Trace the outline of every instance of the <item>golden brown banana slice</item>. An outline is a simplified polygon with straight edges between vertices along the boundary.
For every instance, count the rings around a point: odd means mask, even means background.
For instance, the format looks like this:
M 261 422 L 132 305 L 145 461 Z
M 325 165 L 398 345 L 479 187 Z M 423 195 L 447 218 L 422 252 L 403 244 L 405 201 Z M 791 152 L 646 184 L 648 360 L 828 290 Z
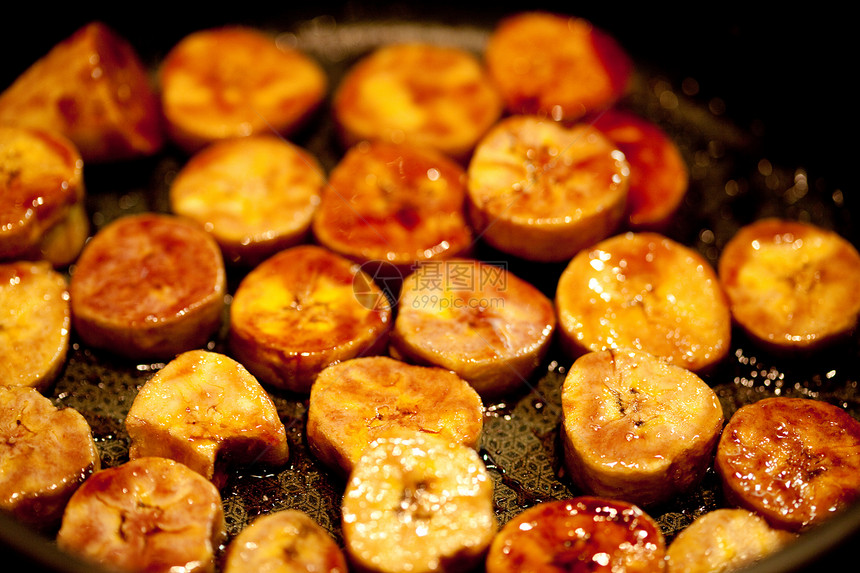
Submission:
M 643 350 L 694 372 L 703 372 L 723 359 L 729 350 L 731 335 L 731 319 L 728 300 L 712 267 L 699 253 L 660 234 L 641 232 L 618 235 L 607 239 L 580 253 L 571 260 L 559 279 L 556 292 L 556 307 L 562 344 L 570 355 L 577 356 L 585 352 L 624 348 Z
M 138 392 L 124 422 L 130 439 L 129 457 L 133 459 L 152 456 L 173 459 L 193 469 L 220 487 L 226 482 L 225 470 L 239 465 L 256 464 L 277 467 L 287 462 L 289 452 L 285 429 L 272 400 L 259 383 L 243 366 L 231 358 L 219 353 L 200 350 L 192 350 L 179 355 L 147 381 Z
M 722 407 L 716 394 L 703 380 L 691 372 L 644 352 L 621 349 L 587 353 L 574 362 L 563 384 L 562 397 L 564 460 L 573 481 L 586 493 L 625 500 L 644 507 L 657 504 L 689 491 L 700 482 L 712 462 L 724 421 Z
M 100 469 L 101 463 L 89 424 L 79 412 L 70 408 L 59 409 L 46 397 L 33 388 L 17 386 L 0 386 L 0 509 L 8 512 L 21 522 L 42 531 L 49 531 L 58 526 L 66 504 L 72 494 L 91 473 Z
M 480 564 L 497 530 L 497 523 L 493 508 L 493 482 L 475 449 L 434 435 L 406 433 L 399 437 L 380 438 L 367 448 L 351 473 L 342 501 L 342 519 L 345 547 L 352 570 L 363 572 L 466 572 Z
M 213 238 L 194 222 L 177 216 L 157 213 L 122 216 L 100 229 L 84 248 L 70 279 L 70 292 L 73 327 L 84 344 L 123 356 L 138 359 L 171 359 L 181 352 L 204 346 L 220 326 L 225 302 L 226 272 L 221 251 Z
M 715 467 L 722 481 L 725 497 L 731 504 L 751 510 L 763 516 L 774 527 L 797 531 L 822 523 L 860 498 L 860 423 L 839 407 L 822 401 L 802 398 L 771 397 L 743 406 L 730 419 L 724 430 L 717 448 Z
M 312 218 L 316 210 L 325 182 L 325 176 L 316 158 L 307 151 L 287 141 L 271 135 L 262 134 L 217 142 L 195 154 L 179 172 L 170 185 L 169 198 L 172 212 L 197 221 L 216 238 L 227 262 L 252 267 L 279 251 L 304 241 L 309 235 Z
M 160 150 L 164 141 L 158 99 L 148 73 L 133 46 L 103 22 L 92 22 L 76 30 L 72 35 L 59 43 L 22 73 L 0 96 L 0 122 L 34 127 L 62 133 L 73 142 L 86 162 L 106 162 L 151 155 Z
M 812 350 L 844 337 L 855 330 L 860 312 L 860 254 L 852 244 L 836 233 L 811 224 L 768 217 L 747 225 L 739 230 L 724 247 L 718 265 L 720 279 L 729 298 L 734 319 L 754 340 L 771 349 L 792 350 Z
M 545 357 L 555 329 L 555 311 L 551 301 L 542 292 L 501 266 L 468 259 L 426 262 L 404 279 L 395 325 L 392 334 L 392 353 L 414 362 L 442 367 L 453 371 L 466 380 L 484 397 L 497 397 L 528 385 L 530 377 Z
M 274 572 L 279 573 L 347 573 L 347 562 L 342 550 L 329 533 L 306 514 L 297 510 L 283 510 L 258 517 L 241 531 L 228 546 L 222 573 Z
M 435 435 L 474 448 L 478 447 L 483 426 L 484 409 L 481 398 L 469 384 L 454 373 L 445 369 L 412 365 L 384 356 L 351 359 L 328 367 L 321 372 L 311 388 L 307 417 L 307 442 L 314 455 L 335 471 L 348 475 L 368 445 L 379 438 L 409 430 Z
M 480 137 L 501 116 L 503 105 L 498 91 L 476 56 L 460 47 L 411 42 L 385 45 L 368 54 L 351 68 L 338 87 L 333 100 L 333 111 L 343 142 L 350 147 L 363 140 L 380 140 L 396 143 L 404 142 L 434 148 L 458 160 L 465 161 Z
M 500 120 L 478 143 L 468 167 L 468 214 L 475 231 L 485 242 L 499 250 L 525 259 L 548 262 L 568 260 L 579 251 L 608 236 L 619 226 L 625 213 L 629 182 L 629 165 L 624 156 L 602 132 L 585 123 L 568 126 L 546 118 L 519 115 Z
M 354 263 L 322 247 L 314 245 L 303 245 L 284 250 L 263 262 L 243 278 L 234 295 L 230 310 L 229 342 L 234 356 L 264 384 L 306 395 L 318 373 L 329 365 L 358 356 L 382 354 L 387 346 L 392 316 L 392 308 L 384 292 Z
M 75 492 L 67 505 L 57 537 L 57 544 L 63 550 L 104 566 L 131 573 L 165 573 L 177 571 L 192 573 L 212 573 L 215 569 L 215 554 L 226 533 L 226 529 L 220 495 L 215 486 L 198 473 L 180 463 L 165 458 L 150 457 L 133 460 L 95 473 Z
M 73 143 L 59 133 L 35 128 L 0 124 L 0 260 L 45 259 L 57 267 L 68 265 L 77 257 L 89 235 L 89 222 L 85 208 L 85 187 L 83 177 L 83 163 L 80 153 Z
M 166 132 L 177 145 L 189 152 L 197 151 L 205 145 L 218 140 L 268 132 L 289 136 L 303 126 L 321 104 L 326 94 L 328 80 L 321 66 L 312 58 L 296 49 L 278 42 L 262 30 L 243 26 L 224 26 L 194 32 L 180 40 L 166 55 L 160 66 L 159 77 Z
M 0 264 L 0 369 L 0 383 L 9 386 L 29 386 L 43 392 L 54 382 L 65 364 L 70 338 L 71 320 L 68 287 L 65 276 L 54 270 L 49 263 L 44 261 Z
M 630 573 L 661 572 L 665 570 L 665 540 L 656 522 L 638 507 L 625 501 L 586 496 L 564 500 L 544 502 L 526 509 L 506 523 L 492 542 L 486 562 L 486 573 L 510 573 L 528 571 L 539 571 L 547 573 L 573 571 L 623 572 Z
M 696 519 L 676 536 L 669 545 L 666 554 L 669 573 L 726 573 L 743 569 L 780 550 L 796 540 L 796 534 L 771 527 L 761 516 L 743 509 L 721 508 L 707 513 Z

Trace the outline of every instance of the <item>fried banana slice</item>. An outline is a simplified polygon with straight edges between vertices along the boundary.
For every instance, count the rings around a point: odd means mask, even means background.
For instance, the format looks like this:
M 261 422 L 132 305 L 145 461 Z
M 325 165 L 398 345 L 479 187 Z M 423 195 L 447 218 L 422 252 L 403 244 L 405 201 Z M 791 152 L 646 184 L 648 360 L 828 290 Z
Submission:
M 528 385 L 529 379 L 545 357 L 555 329 L 555 311 L 551 301 L 539 290 L 510 272 L 505 267 L 468 259 L 426 262 L 405 278 L 391 340 L 391 353 L 417 363 L 437 366 L 452 370 L 467 381 L 484 397 L 498 397 Z
M 555 300 L 561 344 L 572 357 L 591 351 L 625 348 L 643 350 L 694 372 L 705 372 L 725 357 L 729 349 L 731 337 L 731 319 L 728 300 L 713 268 L 699 253 L 662 235 L 650 232 L 631 232 L 609 238 L 580 253 L 569 262 L 558 282 Z
M 747 225 L 740 229 L 724 247 L 718 265 L 720 279 L 729 298 L 734 320 L 758 343 L 770 349 L 788 351 L 810 351 L 844 338 L 855 330 L 860 316 L 860 254 L 851 243 L 834 232 L 811 224 L 768 217 Z
M 332 364 L 358 356 L 382 354 L 387 347 L 392 318 L 392 307 L 386 295 L 358 265 L 320 246 L 303 245 L 284 250 L 263 262 L 244 277 L 236 290 L 230 309 L 229 343 L 234 356 L 264 384 L 302 394 L 308 394 L 314 380 L 321 370 Z
M 0 122 L 29 126 L 62 133 L 74 143 L 85 162 L 101 163 L 152 155 L 161 149 L 164 141 L 158 100 L 148 72 L 133 46 L 113 29 L 97 21 L 83 26 L 55 46 L 20 75 L 0 96 Z
M 493 482 L 476 450 L 435 435 L 406 433 L 399 437 L 381 438 L 371 444 L 359 460 L 350 477 L 342 500 L 342 518 L 345 547 L 352 570 L 362 572 L 467 572 L 480 564 L 497 530 L 497 522 L 493 508 Z
M 839 407 L 822 401 L 802 398 L 773 397 L 763 399 L 740 408 L 730 419 L 724 430 L 716 451 L 715 467 L 722 481 L 724 494 L 730 504 L 748 509 L 762 515 L 772 526 L 793 531 L 800 531 L 825 521 L 860 498 L 860 423 Z
M 342 550 L 329 533 L 306 514 L 297 510 L 283 510 L 258 517 L 240 532 L 228 546 L 222 573 L 270 572 L 275 573 L 347 573 L 347 561 Z
M 220 495 L 213 484 L 196 472 L 178 462 L 158 457 L 148 457 L 134 460 L 95 473 L 74 493 L 66 508 L 57 538 L 58 548 L 104 566 L 131 573 L 168 573 L 179 571 L 190 573 L 213 573 L 215 569 L 215 552 L 227 535 Z
M 676 536 L 669 545 L 666 553 L 669 573 L 727 573 L 743 569 L 780 550 L 796 540 L 797 535 L 791 532 L 773 528 L 760 516 L 744 509 L 722 508 L 707 513 L 696 519 Z
M 576 571 L 643 573 L 664 571 L 666 547 L 664 538 L 656 522 L 638 507 L 625 501 L 583 496 L 565 500 L 544 502 L 526 509 L 507 523 L 493 540 L 486 562 L 486 573 L 510 573 L 528 571 L 540 571 L 546 573 Z
M 59 525 L 66 504 L 73 493 L 90 475 L 101 468 L 100 458 L 88 421 L 77 411 L 70 408 L 58 408 L 46 397 L 33 388 L 18 386 L 0 386 L 0 509 L 9 513 L 23 523 L 40 531 L 51 531 Z
M 239 465 L 256 464 L 277 467 L 287 462 L 289 452 L 285 429 L 272 400 L 259 383 L 243 366 L 231 358 L 216 352 L 193 350 L 179 355 L 147 381 L 138 392 L 124 422 L 130 439 L 129 458 L 134 459 L 153 456 L 173 459 L 193 469 L 220 487 L 226 483 L 226 470 Z
M 380 140 L 396 143 L 404 142 L 433 148 L 461 161 L 466 161 L 477 141 L 502 114 L 503 104 L 499 93 L 479 59 L 470 52 L 458 47 L 412 42 L 388 44 L 378 48 L 357 62 L 342 80 L 333 98 L 333 114 L 343 142 L 350 147 L 364 140 Z
M 194 32 L 181 39 L 167 54 L 161 63 L 158 73 L 166 133 L 172 141 L 188 152 L 193 152 L 214 141 L 268 132 L 287 137 L 293 134 L 308 121 L 324 100 L 329 82 L 321 66 L 309 56 L 294 48 L 279 42 L 262 30 L 243 26 L 224 26 Z
M 472 448 L 478 448 L 483 426 L 484 409 L 481 398 L 469 384 L 454 373 L 445 369 L 412 365 L 384 356 L 356 358 L 330 366 L 321 372 L 311 388 L 307 417 L 307 439 L 310 450 L 329 467 L 344 475 L 349 474 L 365 449 L 376 439 L 398 433 L 405 429 L 439 436 Z
M 468 181 L 467 205 L 470 222 L 481 239 L 498 250 L 525 259 L 543 262 L 566 261 L 580 251 L 614 232 L 622 221 L 625 213 L 629 182 L 629 164 L 617 147 L 597 129 L 585 123 L 570 126 L 535 116 L 510 116 L 497 123 L 478 143 L 467 169 Z
M 221 325 L 226 289 L 226 273 L 222 254 L 215 240 L 197 224 L 178 216 L 156 213 L 145 213 L 117 218 L 98 231 L 82 251 L 70 280 L 72 324 L 84 344 L 133 359 L 171 359 L 181 352 L 203 346 Z
M 572 479 L 580 489 L 592 495 L 622 499 L 643 507 L 652 506 L 689 491 L 699 483 L 712 463 L 724 421 L 722 407 L 716 394 L 703 380 L 691 372 L 641 351 L 609 350 L 585 354 L 574 362 L 563 384 L 562 397 L 564 460 Z
M 0 369 L 0 383 L 9 386 L 29 386 L 43 393 L 54 382 L 65 364 L 70 339 L 71 315 L 67 282 L 65 276 L 54 270 L 49 263 L 44 261 L 0 264 Z

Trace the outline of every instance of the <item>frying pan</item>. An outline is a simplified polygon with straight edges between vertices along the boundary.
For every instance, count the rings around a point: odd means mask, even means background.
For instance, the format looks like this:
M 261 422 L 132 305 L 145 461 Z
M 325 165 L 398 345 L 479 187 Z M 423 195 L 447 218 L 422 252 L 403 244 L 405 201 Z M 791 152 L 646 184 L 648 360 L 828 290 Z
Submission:
M 402 37 L 440 39 L 478 49 L 491 26 L 504 14 L 526 9 L 544 8 L 581 16 L 613 34 L 637 62 L 637 83 L 629 104 L 661 125 L 680 145 L 688 163 L 696 166 L 689 195 L 668 235 L 698 249 L 714 264 L 723 244 L 740 225 L 768 214 L 808 218 L 859 244 L 852 150 L 846 142 L 856 119 L 842 62 L 848 53 L 848 19 L 821 13 L 794 13 L 781 6 L 779 12 L 754 15 L 667 6 L 573 6 L 566 4 L 495 4 L 492 8 L 436 2 L 431 6 L 314 2 L 312 6 L 284 7 L 245 2 L 239 8 L 206 6 L 185 14 L 168 5 L 113 6 L 98 12 L 85 12 L 70 6 L 53 8 L 51 14 L 24 14 L 19 23 L 5 22 L 25 33 L 1 35 L 4 60 L 0 73 L 3 87 L 54 44 L 88 21 L 99 19 L 112 26 L 136 47 L 146 62 L 154 65 L 176 41 L 192 30 L 228 23 L 244 23 L 294 35 L 299 45 L 324 62 L 334 82 L 355 58 L 375 44 Z M 498 513 L 503 522 L 525 505 L 576 493 L 557 474 L 558 387 L 569 361 L 555 350 L 530 392 L 490 405 L 484 454 L 496 482 Z M 856 387 L 860 377 L 858 337 L 807 364 L 765 355 L 737 334 L 734 355 L 706 380 L 716 389 L 728 414 L 741 405 L 765 394 L 804 395 L 835 402 L 860 419 Z M 224 492 L 229 528 L 233 533 L 257 513 L 288 506 L 307 510 L 338 538 L 336 500 L 341 486 L 312 459 L 303 443 L 302 422 L 306 404 L 301 398 L 275 393 L 274 398 L 289 430 L 293 457 L 289 468 L 276 475 L 237 474 Z M 58 405 L 77 407 L 93 425 L 106 466 L 121 462 L 127 453 L 121 421 L 136 390 L 158 365 L 131 365 L 77 345 L 71 350 L 67 365 L 51 396 Z M 103 223 L 123 213 L 139 210 L 166 210 L 164 192 L 170 175 L 185 158 L 169 150 L 157 157 L 125 164 L 86 167 L 89 208 Z M 795 544 L 749 569 L 757 573 L 820 570 L 844 563 L 860 536 L 860 507 L 852 507 Z M 0 557 L 4 571 L 93 572 L 98 570 L 58 551 L 51 542 L 0 513 Z M 699 514 L 722 504 L 712 473 L 697 492 L 653 513 L 670 537 Z M 330 120 L 323 114 L 299 143 L 308 145 L 329 169 L 340 153 L 330 138 Z M 550 293 L 561 268 L 510 260 L 512 272 L 539 277 L 539 286 Z M 797 173 L 807 174 L 810 190 L 801 197 L 785 193 Z M 726 181 L 738 182 L 739 193 L 727 194 Z M 662 104 L 658 92 L 675 97 L 673 106 Z

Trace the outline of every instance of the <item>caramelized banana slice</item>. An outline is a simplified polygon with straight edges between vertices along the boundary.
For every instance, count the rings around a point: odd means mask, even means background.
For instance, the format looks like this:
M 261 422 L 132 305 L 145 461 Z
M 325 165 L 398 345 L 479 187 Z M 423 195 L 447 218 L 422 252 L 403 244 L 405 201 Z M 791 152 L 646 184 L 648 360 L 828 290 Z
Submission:
M 73 143 L 59 133 L 33 128 L 0 124 L 0 260 L 43 259 L 58 267 L 68 265 L 77 257 L 89 235 L 89 221 L 84 208 L 85 190 L 81 155 Z
M 715 467 L 722 480 L 724 493 L 729 503 L 751 510 L 763 516 L 772 526 L 788 530 L 799 531 L 823 522 L 860 498 L 860 423 L 839 407 L 822 401 L 800 398 L 775 397 L 764 399 L 742 407 L 732 416 L 725 428 L 717 448 Z
M 363 140 L 382 140 L 394 143 L 403 142 L 431 147 L 459 160 L 466 160 L 478 139 L 501 115 L 503 106 L 500 95 L 478 59 L 471 53 L 461 48 L 423 43 L 395 43 L 378 48 L 354 65 L 340 84 L 333 100 L 333 113 L 343 140 L 349 147 Z
M 714 391 L 695 374 L 642 351 L 609 350 L 585 354 L 574 362 L 563 384 L 562 397 L 564 458 L 572 480 L 584 491 L 594 495 L 622 499 L 641 506 L 652 506 L 689 491 L 700 482 L 711 463 L 724 421 L 722 407 Z
M 730 300 L 733 319 L 759 343 L 771 349 L 792 350 L 814 350 L 843 337 L 856 329 L 860 310 L 860 254 L 852 244 L 834 232 L 806 223 L 769 218 L 745 226 L 725 245 L 718 264 L 720 279 Z
M 796 539 L 796 534 L 773 528 L 759 515 L 743 509 L 722 508 L 709 512 L 696 519 L 676 536 L 667 549 L 668 573 L 727 573 L 745 568 L 782 549 Z
M 172 211 L 196 221 L 214 236 L 221 248 L 227 262 L 252 267 L 279 251 L 304 241 L 309 235 L 312 218 L 316 210 L 325 182 L 325 176 L 315 157 L 305 150 L 285 140 L 268 134 L 217 142 L 194 155 L 177 175 L 170 187 L 169 198 Z
M 73 493 L 91 473 L 100 469 L 101 463 L 89 424 L 79 412 L 70 408 L 58 409 L 34 388 L 0 386 L 0 509 L 9 513 L 22 522 L 41 531 L 48 531 L 58 526 L 66 504 Z
M 285 573 L 347 573 L 347 565 L 344 553 L 328 532 L 305 513 L 295 510 L 284 510 L 259 517 L 249 524 L 228 546 L 222 573 L 270 572 Z
M 237 288 L 231 305 L 229 341 L 234 356 L 264 384 L 306 395 L 318 373 L 329 365 L 362 355 L 382 354 L 387 346 L 392 314 L 391 306 L 384 292 L 354 263 L 319 246 L 305 245 L 285 250 L 266 260 L 246 275 Z
M 199 474 L 178 462 L 163 458 L 150 457 L 137 459 L 115 467 L 104 469 L 92 475 L 73 495 L 66 508 L 56 542 L 61 549 L 104 566 L 132 573 L 165 573 L 179 571 L 190 573 L 212 573 L 215 569 L 215 552 L 226 535 L 226 529 L 220 495 L 216 487 Z
M 307 417 L 307 440 L 311 451 L 328 466 L 347 476 L 367 446 L 375 440 L 406 429 L 440 436 L 476 449 L 482 432 L 484 410 L 480 397 L 470 385 L 454 373 L 445 369 L 411 365 L 383 356 L 353 359 L 330 366 L 321 372 L 311 388 Z
M 195 223 L 176 216 L 156 213 L 122 216 L 101 229 L 86 245 L 71 276 L 70 291 L 73 326 L 84 343 L 123 356 L 138 359 L 171 359 L 181 352 L 204 345 L 220 326 L 225 302 L 226 273 L 221 252 L 213 238 Z
M 226 482 L 225 469 L 235 466 L 254 463 L 276 467 L 286 463 L 289 453 L 285 429 L 272 400 L 259 383 L 241 364 L 222 354 L 199 350 L 192 350 L 179 355 L 147 381 L 137 394 L 125 420 L 125 426 L 130 439 L 130 459 L 153 456 L 169 458 L 181 462 L 221 487 Z
M 43 393 L 54 382 L 65 364 L 69 343 L 71 325 L 69 295 L 66 279 L 46 262 L 18 262 L 0 265 L 0 370 L 0 383 L 9 386 L 30 386 Z
M 629 164 L 615 145 L 598 130 L 586 123 L 569 127 L 554 121 L 533 116 L 511 116 L 497 123 L 478 144 L 468 167 L 468 214 L 477 234 L 490 245 L 502 251 L 525 259 L 547 262 L 568 260 L 579 251 L 606 237 L 616 229 L 623 219 L 628 192 Z
M 163 146 L 163 135 L 158 100 L 146 69 L 132 45 L 114 30 L 100 22 L 92 22 L 77 30 L 69 37 L 56 45 L 15 80 L 0 96 L 0 122 L 29 126 L 62 133 L 73 142 L 86 162 L 107 162 L 152 155 Z
M 492 33 L 485 48 L 485 59 L 490 74 L 500 89 L 508 111 L 513 114 L 538 114 L 558 120 L 577 120 L 588 112 L 608 108 L 626 93 L 632 73 L 632 61 L 615 39 L 583 18 L 537 11 L 515 14 L 501 20 Z
M 565 500 L 544 502 L 526 509 L 507 523 L 492 542 L 486 562 L 486 573 L 510 573 L 526 571 L 556 572 L 575 571 L 622 572 L 631 573 L 665 571 L 665 540 L 656 522 L 639 508 L 624 501 L 583 496 Z
M 186 151 L 193 152 L 214 141 L 272 131 L 283 136 L 289 136 L 303 126 L 321 104 L 326 94 L 328 80 L 320 65 L 304 53 L 278 42 L 261 30 L 240 26 L 225 26 L 194 32 L 183 38 L 166 55 L 159 70 L 162 103 L 168 136 Z
M 614 236 L 580 253 L 568 264 L 559 279 L 556 294 L 556 306 L 562 343 L 570 355 L 576 356 L 588 351 L 624 348 L 643 350 L 694 372 L 703 372 L 724 358 L 729 350 L 731 334 L 731 319 L 728 302 L 714 270 L 700 254 L 660 234 L 641 232 Z
M 352 472 L 342 502 L 343 533 L 351 570 L 363 572 L 467 572 L 480 564 L 497 530 L 497 523 L 493 508 L 493 483 L 476 450 L 430 434 L 407 434 L 398 437 L 380 438 L 367 448 Z
M 433 261 L 423 264 L 404 280 L 392 338 L 392 353 L 414 362 L 442 367 L 453 371 L 469 382 L 483 397 L 497 397 L 526 385 L 546 354 L 555 328 L 555 313 L 552 303 L 543 293 L 510 272 L 504 267 L 467 259 L 454 259 L 447 261 Z

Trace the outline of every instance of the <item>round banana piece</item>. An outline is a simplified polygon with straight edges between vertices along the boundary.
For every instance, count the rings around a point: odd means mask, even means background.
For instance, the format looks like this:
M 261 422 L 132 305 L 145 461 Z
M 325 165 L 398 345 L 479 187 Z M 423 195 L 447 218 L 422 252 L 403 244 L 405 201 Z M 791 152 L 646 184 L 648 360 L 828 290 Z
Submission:
M 43 393 L 55 381 L 65 364 L 70 339 L 71 317 L 68 288 L 65 276 L 56 271 L 45 261 L 0 264 L 0 349 L 0 381 L 6 386 L 29 386 Z
M 441 367 L 454 371 L 473 386 L 482 397 L 497 397 L 527 386 L 531 376 L 541 363 L 550 345 L 556 324 L 555 311 L 551 300 L 535 287 L 508 271 L 506 267 L 468 259 L 426 262 L 405 278 L 391 340 L 391 353 L 413 362 Z
M 304 245 L 284 250 L 261 263 L 243 278 L 234 295 L 230 309 L 229 343 L 234 356 L 264 384 L 302 394 L 308 394 L 315 378 L 326 366 L 359 356 L 382 354 L 387 347 L 392 318 L 392 307 L 386 295 L 358 265 L 320 246 Z
M 751 510 L 764 517 L 772 526 L 793 531 L 801 531 L 825 521 L 860 498 L 860 423 L 841 408 L 826 402 L 804 398 L 770 397 L 744 406 L 737 410 L 725 427 L 716 452 L 715 467 L 723 485 L 724 495 L 730 504 Z
M 775 218 L 766 218 L 744 226 L 725 245 L 718 263 L 719 276 L 730 301 L 733 318 L 756 342 L 770 349 L 788 351 L 813 350 L 845 337 L 856 329 L 860 312 L 860 254 L 851 243 L 836 233 L 812 224 Z
M 486 72 L 481 61 L 470 52 L 458 47 L 410 42 L 384 45 L 364 57 L 353 66 L 341 82 L 333 98 L 333 114 L 343 142 L 350 147 L 363 140 L 381 140 L 396 143 L 404 142 L 434 148 L 460 161 L 466 161 L 478 139 L 501 116 L 503 105 L 498 91 Z
M 238 465 L 257 464 L 278 468 L 287 462 L 289 451 L 285 428 L 271 399 L 256 379 L 240 364 L 228 356 L 204 350 L 192 350 L 176 356 L 143 385 L 136 395 L 125 420 L 125 426 L 130 440 L 129 459 L 154 456 L 176 460 L 196 471 L 220 487 L 226 483 L 225 470 Z
M 624 501 L 585 496 L 570 499 L 543 502 L 526 509 L 506 523 L 493 541 L 486 560 L 486 573 L 555 572 L 580 571 L 641 573 L 665 571 L 666 544 L 658 525 L 651 517 L 636 506 Z
M 130 461 L 118 466 L 104 469 L 90 476 L 72 496 L 65 510 L 57 539 L 58 548 L 103 566 L 130 573 L 167 573 L 177 571 L 192 573 L 213 573 L 215 569 L 215 553 L 227 535 L 220 494 L 213 484 L 196 472 L 178 462 L 158 457 L 147 457 Z
M 347 573 L 347 561 L 342 550 L 329 533 L 306 514 L 297 510 L 280 510 L 257 518 L 242 530 L 229 544 L 222 569 L 223 573 L 247 573 L 251 572 L 282 573 Z
M 500 89 L 507 111 L 512 114 L 533 114 L 560 120 L 578 120 L 588 112 L 609 108 L 626 93 L 631 79 L 633 68 L 631 59 L 614 38 L 583 18 L 541 11 L 528 11 L 511 15 L 498 22 L 487 43 L 484 56 L 489 73 Z
M 70 408 L 58 408 L 46 397 L 33 388 L 18 386 L 0 386 L 0 508 L 28 526 L 44 532 L 52 531 L 59 525 L 66 504 L 73 493 L 91 474 L 101 468 L 100 458 L 88 421 L 77 411 Z
M 243 26 L 225 26 L 193 32 L 182 39 L 165 55 L 158 72 L 166 133 L 172 141 L 188 152 L 194 152 L 214 141 L 266 132 L 289 136 L 305 124 L 320 106 L 327 92 L 328 79 L 319 63 L 297 49 L 281 43 L 262 30 Z
M 608 236 L 617 229 L 624 217 L 628 193 L 630 165 L 615 144 L 593 126 L 583 123 L 570 126 L 548 119 L 535 116 L 517 115 L 502 119 L 479 141 L 468 167 L 468 215 L 477 235 L 494 248 L 520 258 L 542 262 L 567 261 L 581 250 Z
M 761 516 L 747 510 L 734 508 L 721 508 L 707 513 L 697 518 L 673 539 L 666 552 L 668 573 L 727 573 L 743 569 L 780 550 L 796 540 L 797 534 L 771 527 Z
M 277 252 L 302 242 L 308 238 L 312 219 L 318 205 L 325 182 L 325 176 L 316 158 L 307 151 L 269 133 L 217 142 L 198 152 L 184 165 L 170 185 L 169 199 L 172 212 L 196 221 L 215 237 L 222 250 L 226 262 L 252 268 Z
M 478 447 L 483 426 L 484 407 L 480 397 L 470 385 L 454 373 L 445 369 L 412 365 L 384 356 L 357 358 L 329 366 L 320 373 L 311 388 L 307 417 L 307 442 L 314 455 L 332 469 L 344 475 L 349 474 L 365 449 L 376 439 L 409 430 L 436 435 L 473 448 Z
M 497 530 L 497 522 L 493 507 L 493 482 L 482 461 L 474 449 L 434 435 L 406 433 L 399 437 L 379 438 L 367 448 L 351 473 L 342 501 L 342 524 L 346 550 L 351 571 L 383 573 L 466 572 L 480 565 Z
M 703 256 L 693 250 L 662 235 L 650 232 L 630 232 L 609 238 L 580 253 L 570 261 L 558 280 L 555 300 L 559 332 L 563 348 L 572 356 L 607 349 L 638 349 L 663 358 L 674 364 L 699 373 L 706 371 L 723 359 L 729 351 L 732 327 L 728 300 L 714 270 Z
M 692 372 L 641 351 L 608 350 L 585 354 L 574 362 L 563 384 L 562 397 L 564 460 L 574 483 L 585 492 L 593 495 L 622 499 L 643 507 L 652 506 L 689 491 L 701 481 L 712 462 L 724 420 L 722 407 L 716 394 L 705 382 Z

